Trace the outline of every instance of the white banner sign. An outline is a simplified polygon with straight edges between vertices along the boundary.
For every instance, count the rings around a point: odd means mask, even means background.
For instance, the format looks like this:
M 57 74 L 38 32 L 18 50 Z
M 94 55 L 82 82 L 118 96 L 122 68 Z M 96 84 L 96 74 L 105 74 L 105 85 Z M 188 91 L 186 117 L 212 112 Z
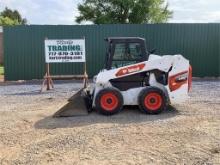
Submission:
M 73 62 L 85 62 L 85 40 L 83 39 L 70 39 L 66 40 L 66 39 L 64 40 L 45 40 L 45 55 L 46 63 L 56 63 Z

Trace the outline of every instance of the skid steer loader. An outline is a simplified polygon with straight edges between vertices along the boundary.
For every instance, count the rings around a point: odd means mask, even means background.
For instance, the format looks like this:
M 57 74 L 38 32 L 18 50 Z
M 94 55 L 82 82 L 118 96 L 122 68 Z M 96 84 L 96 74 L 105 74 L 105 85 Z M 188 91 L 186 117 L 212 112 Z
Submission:
M 106 115 L 112 115 L 121 111 L 125 105 L 138 105 L 140 110 L 149 114 L 158 114 L 166 109 L 167 105 L 175 103 L 180 103 L 188 98 L 188 93 L 191 87 L 192 75 L 192 69 L 188 60 L 181 55 L 168 55 L 160 56 L 152 54 L 154 52 L 147 52 L 145 40 L 146 39 L 134 37 L 111 37 L 106 39 L 108 46 L 106 55 L 105 68 L 98 73 L 93 79 L 94 83 L 90 86 L 85 83 L 83 88 L 78 91 L 73 97 L 69 99 L 69 103 L 63 107 L 53 115 L 56 117 L 63 117 L 83 115 L 87 115 L 89 111 L 96 110 L 100 113 Z

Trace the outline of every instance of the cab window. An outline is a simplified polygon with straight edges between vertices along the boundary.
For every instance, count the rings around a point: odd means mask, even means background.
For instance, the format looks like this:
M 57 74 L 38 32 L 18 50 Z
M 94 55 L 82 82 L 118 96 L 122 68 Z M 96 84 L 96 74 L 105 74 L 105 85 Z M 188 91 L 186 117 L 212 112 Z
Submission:
M 139 43 L 129 43 L 128 46 L 128 53 L 131 59 L 136 59 L 134 60 L 141 59 L 141 47 Z
M 116 68 L 125 66 L 130 65 L 137 63 L 141 60 L 141 48 L 140 43 L 116 43 L 112 61 L 112 68 Z
M 126 44 L 122 43 L 117 43 L 119 44 L 115 44 L 115 49 L 113 57 L 114 62 L 116 60 L 124 60 L 126 55 Z

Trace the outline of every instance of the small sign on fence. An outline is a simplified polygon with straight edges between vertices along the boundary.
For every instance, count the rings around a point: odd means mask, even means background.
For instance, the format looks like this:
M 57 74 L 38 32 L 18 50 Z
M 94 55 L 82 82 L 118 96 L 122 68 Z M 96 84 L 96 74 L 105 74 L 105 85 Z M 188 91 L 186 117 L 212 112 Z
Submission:
M 79 62 L 85 62 L 85 39 L 68 39 L 54 40 L 50 40 L 46 39 L 45 42 L 45 59 L 46 63 L 54 63 Z

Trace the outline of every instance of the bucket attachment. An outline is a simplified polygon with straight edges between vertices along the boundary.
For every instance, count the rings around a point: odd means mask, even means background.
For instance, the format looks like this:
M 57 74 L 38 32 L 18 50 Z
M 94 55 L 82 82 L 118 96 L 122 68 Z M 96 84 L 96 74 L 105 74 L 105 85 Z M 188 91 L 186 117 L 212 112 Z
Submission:
M 69 99 L 67 104 L 65 105 L 52 116 L 55 117 L 66 117 L 81 116 L 88 115 L 88 114 L 90 107 L 88 106 L 89 104 L 89 100 L 87 95 L 83 88 L 79 90 Z
M 91 98 L 86 90 L 88 86 L 88 76 L 86 72 L 86 61 L 84 64 L 84 71 L 83 84 L 83 88 L 82 88 L 75 93 L 72 97 L 68 99 L 68 103 L 65 105 L 54 114 L 53 117 L 68 117 L 79 116 L 83 116 L 88 115 L 88 112 L 92 111 L 92 102 Z

